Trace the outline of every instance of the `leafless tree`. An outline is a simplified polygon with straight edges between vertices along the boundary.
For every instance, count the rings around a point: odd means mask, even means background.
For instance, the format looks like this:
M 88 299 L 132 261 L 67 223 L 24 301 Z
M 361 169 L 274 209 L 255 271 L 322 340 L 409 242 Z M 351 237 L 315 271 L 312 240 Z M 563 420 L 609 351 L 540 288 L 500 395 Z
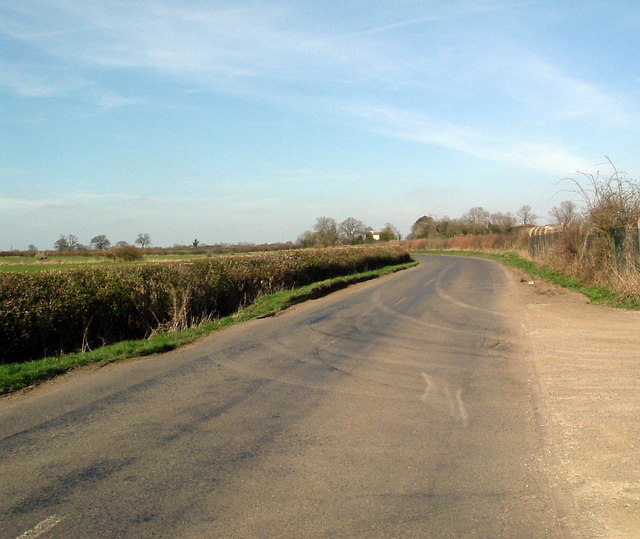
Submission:
M 574 222 L 579 219 L 580 215 L 578 205 L 572 201 L 562 201 L 559 206 L 555 206 L 550 210 L 549 214 L 552 219 L 554 224 L 560 225 L 564 229 L 571 225 Z
M 338 225 L 338 231 L 339 239 L 344 243 L 351 244 L 362 243 L 367 233 L 368 227 L 361 221 L 352 217 L 348 217 Z
M 380 233 L 380 241 L 389 241 L 402 238 L 399 230 L 395 226 L 390 223 L 386 223 L 385 226 Z
M 95 249 L 100 250 L 108 249 L 111 244 L 108 238 L 104 235 L 99 235 L 91 239 L 91 244 Z
M 516 220 L 515 216 L 509 212 L 505 213 L 499 212 L 490 214 L 490 219 L 489 228 L 494 232 L 507 232 L 511 230 L 515 226 Z
M 67 239 L 64 235 L 61 234 L 59 239 L 54 243 L 55 249 L 59 251 L 68 251 L 69 249 L 69 243 Z
M 65 236 L 61 234 L 59 239 L 54 243 L 55 248 L 60 251 L 81 250 L 85 248 L 79 241 L 78 237 L 72 234 Z
M 316 241 L 319 245 L 324 247 L 333 246 L 337 243 L 339 238 L 338 233 L 338 227 L 335 219 L 328 217 L 318 217 L 314 226 L 314 230 L 316 235 Z
M 530 225 L 534 225 L 538 217 L 532 210 L 531 206 L 527 205 L 523 205 L 516 213 L 516 217 L 517 217 L 520 224 L 525 226 Z
M 139 245 L 143 248 L 147 247 L 151 245 L 151 238 L 149 234 L 147 233 L 140 233 L 135 241 L 135 243 Z
M 579 172 L 581 179 L 573 178 L 568 178 L 575 186 L 574 191 L 581 196 L 585 204 L 587 216 L 598 232 L 611 235 L 615 229 L 636 226 L 640 217 L 640 184 L 636 181 L 627 177 L 626 173 L 618 170 L 610 158 L 605 156 L 606 161 L 604 164 L 610 167 L 612 171 L 609 176 L 603 175 L 598 171 L 594 174 Z
M 300 235 L 297 239 L 296 243 L 299 247 L 304 248 L 313 247 L 316 243 L 316 235 L 313 231 L 307 230 Z
M 472 225 L 479 228 L 483 228 L 488 226 L 490 218 L 490 213 L 482 207 L 472 207 L 462 218 L 463 220 Z

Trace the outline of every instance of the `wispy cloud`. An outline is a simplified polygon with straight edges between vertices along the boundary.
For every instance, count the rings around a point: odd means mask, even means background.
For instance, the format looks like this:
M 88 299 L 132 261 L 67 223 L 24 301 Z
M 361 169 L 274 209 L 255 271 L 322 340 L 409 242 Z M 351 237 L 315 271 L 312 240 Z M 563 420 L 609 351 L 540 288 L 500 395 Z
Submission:
M 87 82 L 76 76 L 60 73 L 56 74 L 50 70 L 44 72 L 38 65 L 31 63 L 20 64 L 16 62 L 4 61 L 0 65 L 0 85 L 19 95 L 26 97 L 50 97 L 67 93 L 87 86 Z
M 15 62 L 0 63 L 0 86 L 22 97 L 41 98 L 55 98 L 73 96 L 95 105 L 102 110 L 110 110 L 122 107 L 142 104 L 145 100 L 135 97 L 128 97 L 98 88 L 94 83 L 80 77 L 50 70 L 44 71 L 33 64 L 29 63 L 20 64 Z
M 113 109 L 127 106 L 138 105 L 144 103 L 144 100 L 139 98 L 125 97 L 113 93 L 100 90 L 92 91 L 92 98 L 97 105 L 104 109 Z
M 552 143 L 498 136 L 479 129 L 442 121 L 434 120 L 421 114 L 387 106 L 353 106 L 349 112 L 367 122 L 370 128 L 390 137 L 433 145 L 462 152 L 481 159 L 542 172 L 562 175 L 579 167 L 589 165 L 581 157 Z
M 527 0 L 519 1 L 515 0 L 499 1 L 492 0 L 486 1 L 475 0 L 467 1 L 447 2 L 436 5 L 428 5 L 429 15 L 397 20 L 360 31 L 355 35 L 361 35 L 391 32 L 409 27 L 459 19 L 476 15 L 508 11 L 546 2 L 546 0 Z M 393 15 L 397 12 L 397 8 L 395 4 L 390 11 Z
M 522 107 L 524 111 L 548 121 L 585 118 L 609 123 L 628 124 L 631 119 L 631 110 L 625 100 L 618 96 L 609 93 L 598 83 L 582 79 L 568 72 L 552 61 L 514 43 L 508 43 L 509 54 L 502 55 L 484 52 L 477 55 L 474 62 L 478 77 L 489 81 L 495 88 L 495 93 L 503 95 Z
M 626 122 L 630 115 L 624 102 L 591 82 L 582 80 L 521 44 L 483 27 L 476 35 L 454 28 L 432 32 L 431 25 L 442 21 L 501 12 L 513 13 L 538 1 L 457 1 L 427 8 L 416 6 L 377 6 L 382 15 L 364 18 L 362 32 L 343 32 L 340 20 L 324 12 L 322 20 L 310 20 L 316 13 L 308 5 L 283 2 L 267 4 L 239 3 L 233 9 L 198 3 L 98 1 L 78 2 L 67 0 L 23 0 L 0 16 L 0 27 L 9 35 L 64 61 L 91 68 L 148 70 L 185 83 L 229 93 L 279 101 L 287 97 L 303 96 L 313 103 L 313 98 L 338 93 L 367 91 L 381 96 L 385 104 L 400 104 L 406 92 L 424 92 L 425 98 L 454 97 L 481 107 L 496 107 L 496 102 L 480 102 L 478 95 L 491 95 L 539 122 L 588 117 L 603 121 Z M 57 81 L 34 70 L 8 75 L 8 86 L 25 95 L 40 96 L 77 88 L 78 81 Z M 111 96 L 105 91 L 98 104 L 107 107 L 136 104 L 136 98 Z M 392 30 L 412 27 L 418 32 L 414 37 L 398 36 Z
M 349 80 L 353 78 L 375 80 L 383 73 L 396 70 L 396 61 L 386 58 L 382 47 L 374 42 L 313 29 L 310 25 L 299 26 L 304 12 L 286 4 L 263 6 L 251 4 L 239 9 L 224 9 L 191 4 L 100 2 L 37 1 L 37 10 L 33 1 L 25 0 L 18 7 L 14 7 L 11 18 L 4 17 L 4 30 L 14 38 L 27 42 L 55 56 L 107 67 L 132 67 L 150 69 L 167 74 L 202 79 L 222 84 L 239 79 L 263 78 L 286 80 L 318 80 L 326 77 Z M 66 30 L 48 31 L 51 19 Z M 28 16 L 33 11 L 40 16 Z
M 8 213 L 13 212 L 31 211 L 35 212 L 43 210 L 60 210 L 81 209 L 92 203 L 98 202 L 110 204 L 121 204 L 124 202 L 138 203 L 146 201 L 144 197 L 127 194 L 101 194 L 78 193 L 74 194 L 67 194 L 61 197 L 43 198 L 9 197 L 0 197 L 0 211 Z

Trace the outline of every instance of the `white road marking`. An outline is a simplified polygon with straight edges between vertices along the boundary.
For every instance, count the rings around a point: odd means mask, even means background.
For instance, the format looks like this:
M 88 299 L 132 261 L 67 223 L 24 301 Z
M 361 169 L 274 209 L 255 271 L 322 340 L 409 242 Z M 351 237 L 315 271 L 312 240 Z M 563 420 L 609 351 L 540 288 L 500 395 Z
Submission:
M 426 386 L 422 396 L 419 398 L 424 402 L 426 402 L 429 393 L 435 384 L 434 384 L 433 380 L 429 375 L 424 372 L 421 372 L 422 376 L 425 382 Z
M 462 308 L 481 312 L 490 314 L 501 317 L 507 317 L 506 313 L 484 308 L 478 307 L 465 302 L 461 301 L 446 293 L 444 290 L 441 282 L 437 282 L 435 288 L 437 294 L 444 299 Z
M 469 417 L 466 407 L 462 398 L 462 393 L 463 389 L 461 387 L 456 393 L 456 398 L 458 406 L 458 410 L 463 424 L 465 428 L 468 427 Z
M 402 298 L 393 304 L 393 307 L 395 307 L 407 301 L 409 301 L 409 299 L 408 297 L 404 297 Z
M 449 409 L 449 413 L 451 417 L 455 419 L 457 416 L 457 412 L 456 407 L 448 384 L 445 384 L 445 392 L 447 402 Z
M 29 539 L 37 537 L 51 530 L 63 520 L 63 518 L 57 515 L 53 515 L 48 517 L 39 523 L 33 528 L 25 532 L 15 539 Z
M 463 389 L 461 388 L 457 389 L 454 397 L 449 383 L 440 379 L 437 385 L 435 379 L 425 372 L 421 373 L 425 383 L 425 388 L 420 398 L 421 401 L 427 403 L 428 399 L 437 406 L 442 406 L 446 404 L 449 410 L 449 415 L 454 419 L 460 419 L 464 428 L 468 427 L 469 421 L 469 415 L 462 397 Z

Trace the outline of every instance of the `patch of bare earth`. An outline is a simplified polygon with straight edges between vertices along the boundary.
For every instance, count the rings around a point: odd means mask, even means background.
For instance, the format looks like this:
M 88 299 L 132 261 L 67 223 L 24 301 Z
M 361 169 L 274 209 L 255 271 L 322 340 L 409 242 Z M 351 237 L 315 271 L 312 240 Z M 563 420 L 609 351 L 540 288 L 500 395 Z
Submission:
M 543 282 L 531 282 L 529 278 L 517 275 L 517 285 L 525 342 L 532 365 L 532 386 L 542 444 L 545 449 L 549 475 L 559 516 L 565 521 L 565 536 L 583 538 L 640 538 L 640 313 L 592 305 L 583 296 Z

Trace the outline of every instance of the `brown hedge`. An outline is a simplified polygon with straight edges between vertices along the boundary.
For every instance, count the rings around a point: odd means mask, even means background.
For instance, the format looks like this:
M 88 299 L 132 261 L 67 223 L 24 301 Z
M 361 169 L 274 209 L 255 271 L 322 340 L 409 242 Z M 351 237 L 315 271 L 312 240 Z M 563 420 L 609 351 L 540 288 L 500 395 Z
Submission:
M 159 331 L 184 328 L 205 319 L 229 315 L 261 295 L 292 288 L 328 278 L 376 269 L 386 265 L 403 263 L 410 259 L 406 250 L 393 246 L 373 247 L 367 246 L 273 252 L 212 258 L 188 262 L 136 264 L 109 268 L 87 268 L 45 272 L 0 274 L 0 363 L 14 363 L 94 347 L 127 339 L 147 337 Z

